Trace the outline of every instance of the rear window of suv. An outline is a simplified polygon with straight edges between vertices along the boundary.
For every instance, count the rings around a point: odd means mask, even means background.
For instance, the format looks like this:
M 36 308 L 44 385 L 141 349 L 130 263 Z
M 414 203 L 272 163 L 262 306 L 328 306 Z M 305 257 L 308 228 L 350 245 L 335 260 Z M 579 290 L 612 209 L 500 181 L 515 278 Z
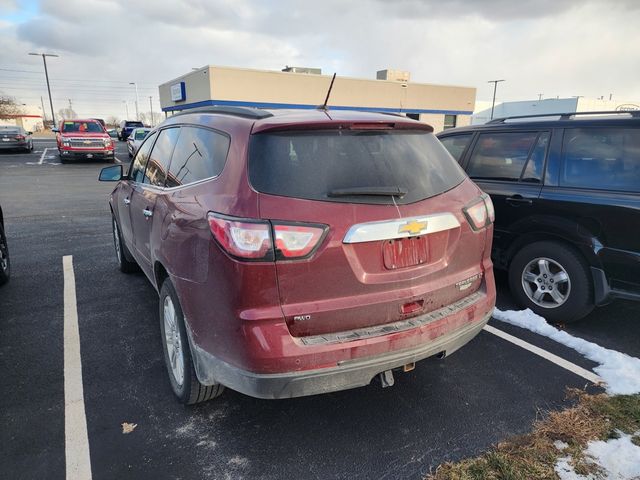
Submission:
M 419 131 L 359 131 L 323 130 L 318 131 L 263 133 L 254 135 L 251 140 L 249 158 L 249 175 L 252 186 L 259 192 L 276 195 L 315 200 L 356 203 L 391 203 L 406 204 L 422 200 L 442 193 L 460 184 L 466 175 L 433 134 Z M 391 192 L 401 192 L 394 196 Z

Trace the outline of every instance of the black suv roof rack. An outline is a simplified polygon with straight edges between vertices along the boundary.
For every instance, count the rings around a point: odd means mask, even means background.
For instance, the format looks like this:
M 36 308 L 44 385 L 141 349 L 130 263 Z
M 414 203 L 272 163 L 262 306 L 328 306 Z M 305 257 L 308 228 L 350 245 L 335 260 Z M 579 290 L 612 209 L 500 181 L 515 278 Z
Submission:
M 517 119 L 536 118 L 555 117 L 559 117 L 559 120 L 569 120 L 573 117 L 587 115 L 605 115 L 628 114 L 635 118 L 640 118 L 640 110 L 622 110 L 620 111 L 603 111 L 581 112 L 550 113 L 544 114 L 525 115 L 517 116 L 512 116 L 497 118 L 489 121 L 485 124 L 492 124 L 505 123 L 506 120 Z
M 272 117 L 273 114 L 259 108 L 253 107 L 225 106 L 223 105 L 213 105 L 209 106 L 199 107 L 184 110 L 172 116 L 174 116 L 195 113 L 214 113 L 230 115 L 251 119 L 262 119 Z

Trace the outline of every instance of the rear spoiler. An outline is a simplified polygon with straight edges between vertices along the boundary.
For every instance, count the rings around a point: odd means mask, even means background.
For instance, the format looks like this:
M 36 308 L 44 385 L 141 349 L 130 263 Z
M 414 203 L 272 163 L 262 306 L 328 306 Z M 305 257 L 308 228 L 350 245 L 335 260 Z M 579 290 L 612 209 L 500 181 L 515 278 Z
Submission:
M 252 134 L 268 132 L 289 131 L 322 130 L 343 130 L 356 131 L 360 130 L 373 131 L 379 130 L 383 131 L 396 130 L 414 130 L 429 132 L 433 132 L 433 127 L 427 124 L 409 120 L 405 121 L 398 121 L 397 119 L 380 121 L 360 121 L 346 122 L 342 120 L 332 120 L 328 119 L 325 121 L 317 121 L 306 123 L 300 123 L 298 122 L 289 124 L 280 122 L 276 123 L 262 122 L 252 129 Z

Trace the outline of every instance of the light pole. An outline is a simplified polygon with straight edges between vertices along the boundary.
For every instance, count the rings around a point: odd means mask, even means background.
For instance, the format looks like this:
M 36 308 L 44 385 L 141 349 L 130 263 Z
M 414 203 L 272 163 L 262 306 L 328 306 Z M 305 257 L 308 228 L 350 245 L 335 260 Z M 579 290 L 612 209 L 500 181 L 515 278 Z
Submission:
M 495 102 L 497 86 L 497 83 L 506 81 L 504 79 L 500 79 L 498 80 L 492 80 L 487 82 L 490 83 L 494 83 L 493 101 L 492 102 L 491 115 L 490 119 L 493 119 Z
M 139 101 L 138 94 L 137 83 L 135 82 L 131 82 L 128 84 L 133 85 L 134 85 L 136 94 L 136 100 L 135 104 L 136 110 L 136 120 L 139 121 L 139 114 L 138 105 Z
M 128 119 L 129 118 L 128 105 L 127 101 L 125 100 L 123 100 L 124 105 L 125 103 L 126 119 Z
M 56 123 L 55 121 L 55 117 L 50 88 L 47 66 L 46 61 L 46 57 L 60 57 L 56 54 L 40 53 L 29 53 L 29 55 L 38 56 L 42 56 L 44 67 L 50 104 L 52 116 L 52 128 L 55 128 Z
M 152 97 L 153 96 L 149 96 L 150 107 L 150 111 L 151 117 L 149 124 L 150 122 L 150 127 L 151 127 L 155 126 L 153 125 L 154 121 L 153 116 Z

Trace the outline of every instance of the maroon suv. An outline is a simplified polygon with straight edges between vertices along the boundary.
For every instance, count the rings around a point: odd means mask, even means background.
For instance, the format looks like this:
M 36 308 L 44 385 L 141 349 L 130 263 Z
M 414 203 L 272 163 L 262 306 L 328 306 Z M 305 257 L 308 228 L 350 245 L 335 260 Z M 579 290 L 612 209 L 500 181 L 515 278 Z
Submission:
M 115 247 L 121 270 L 130 271 L 139 266 L 159 292 L 160 325 L 171 386 L 182 402 L 192 404 L 218 396 L 225 386 L 258 398 L 280 398 L 310 395 L 368 385 L 378 374 L 384 386 L 393 384 L 393 370 L 410 371 L 421 358 L 449 355 L 472 339 L 487 322 L 495 303 L 494 277 L 490 258 L 493 214 L 491 202 L 465 174 L 433 135 L 431 127 L 401 116 L 347 111 L 273 111 L 228 107 L 210 107 L 173 116 L 150 133 L 139 149 L 125 176 L 120 165 L 104 168 L 99 179 L 119 181 L 110 198 Z

